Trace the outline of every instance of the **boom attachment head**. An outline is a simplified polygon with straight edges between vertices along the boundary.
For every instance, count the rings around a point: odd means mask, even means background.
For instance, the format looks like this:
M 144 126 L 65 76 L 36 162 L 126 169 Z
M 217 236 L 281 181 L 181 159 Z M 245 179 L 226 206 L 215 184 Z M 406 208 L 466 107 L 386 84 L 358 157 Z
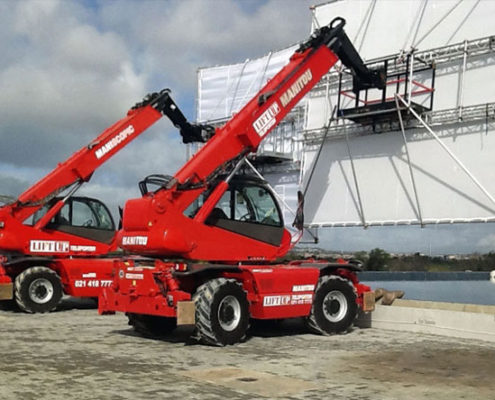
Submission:
M 382 89 L 385 85 L 385 73 L 383 69 L 372 70 L 367 67 L 347 35 L 343 29 L 346 22 L 344 18 L 338 17 L 333 20 L 328 25 L 314 31 L 310 38 L 299 47 L 298 52 L 303 52 L 309 48 L 317 48 L 322 45 L 326 46 L 336 54 L 344 65 L 350 70 L 354 78 L 353 83 L 353 91 L 358 92 L 363 89 L 374 88 Z
M 214 135 L 215 131 L 214 127 L 210 125 L 198 124 L 191 124 L 185 117 L 182 112 L 170 96 L 170 89 L 166 88 L 161 91 L 149 94 L 144 98 L 142 102 L 137 103 L 132 109 L 137 109 L 149 105 L 161 112 L 162 114 L 167 116 L 177 129 L 178 128 L 182 137 L 183 143 L 202 142 L 204 143 Z

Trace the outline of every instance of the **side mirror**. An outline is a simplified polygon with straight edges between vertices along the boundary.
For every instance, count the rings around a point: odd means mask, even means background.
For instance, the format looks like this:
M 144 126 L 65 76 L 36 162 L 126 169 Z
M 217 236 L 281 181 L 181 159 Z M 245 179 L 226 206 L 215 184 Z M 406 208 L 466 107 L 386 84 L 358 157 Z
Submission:
M 301 231 L 304 229 L 304 194 L 300 191 L 298 191 L 298 207 L 297 209 L 295 218 L 293 224 L 291 225 Z
M 123 208 L 119 206 L 118 208 L 119 216 L 118 230 L 121 230 L 122 228 L 123 209 Z

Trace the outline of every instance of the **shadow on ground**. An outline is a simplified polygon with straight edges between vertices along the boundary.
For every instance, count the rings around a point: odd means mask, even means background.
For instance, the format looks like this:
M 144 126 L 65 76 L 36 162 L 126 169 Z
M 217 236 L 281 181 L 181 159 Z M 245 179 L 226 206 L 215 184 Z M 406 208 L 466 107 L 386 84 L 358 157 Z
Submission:
M 54 312 L 61 312 L 73 310 L 80 310 L 97 309 L 98 304 L 97 299 L 89 298 L 81 298 L 75 297 L 65 296 L 61 301 Z M 4 300 L 0 302 L 0 310 L 15 313 L 24 313 L 19 308 L 14 300 Z
M 307 328 L 303 318 L 293 318 L 295 319 L 275 320 L 252 320 L 244 342 L 248 341 L 252 338 L 257 337 L 265 338 L 288 337 L 306 334 L 310 333 Z M 183 343 L 187 346 L 192 345 L 197 345 L 198 341 L 194 337 L 194 326 L 179 326 L 172 333 L 165 335 L 144 335 L 135 331 L 132 327 L 112 331 L 112 333 L 130 337 L 138 337 L 153 340 L 174 343 Z
M 67 296 L 62 299 L 55 312 L 73 310 L 77 309 L 81 310 L 92 309 L 98 309 L 98 302 L 97 298 L 83 298 L 73 297 Z

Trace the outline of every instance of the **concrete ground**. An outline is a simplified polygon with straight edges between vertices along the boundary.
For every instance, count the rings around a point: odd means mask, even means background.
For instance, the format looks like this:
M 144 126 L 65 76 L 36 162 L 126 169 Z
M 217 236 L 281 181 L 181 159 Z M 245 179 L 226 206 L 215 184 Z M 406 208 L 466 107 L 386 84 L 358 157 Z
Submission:
M 470 341 L 420 334 L 356 328 L 348 334 L 325 337 L 308 334 L 299 320 L 255 327 L 247 341 L 238 345 L 221 348 L 201 346 L 187 339 L 187 330 L 179 330 L 164 339 L 143 338 L 134 333 L 123 315 L 99 316 L 92 302 L 67 299 L 61 310 L 50 314 L 31 315 L 9 311 L 0 311 L 0 399 L 82 399 L 250 399 L 271 398 L 294 399 L 351 399 L 355 400 L 420 399 L 495 399 L 495 350 L 492 343 Z

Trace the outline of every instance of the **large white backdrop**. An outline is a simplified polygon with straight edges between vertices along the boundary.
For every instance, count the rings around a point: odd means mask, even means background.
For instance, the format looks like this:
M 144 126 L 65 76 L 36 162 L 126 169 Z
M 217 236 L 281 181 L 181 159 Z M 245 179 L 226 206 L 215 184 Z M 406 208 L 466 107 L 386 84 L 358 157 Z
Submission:
M 338 138 L 328 138 L 324 144 L 307 191 L 306 202 L 306 215 L 308 223 L 314 226 L 329 226 L 466 222 L 495 220 L 495 204 L 425 129 L 405 130 L 411 164 L 409 169 L 405 144 L 401 131 L 350 136 L 346 139 L 342 130 Z M 362 1 L 338 0 L 316 8 L 314 14 L 314 26 L 326 24 L 336 16 L 342 16 L 347 20 L 346 31 L 362 56 L 368 60 L 410 49 L 412 45 L 420 52 L 490 36 L 495 33 L 489 17 L 495 14 L 495 2 L 486 0 L 460 2 L 456 0 L 431 1 L 385 0 Z M 465 68 L 463 57 L 437 64 L 433 111 L 481 105 L 495 101 L 495 52 L 479 56 L 467 55 Z M 451 120 L 446 124 L 432 127 L 444 143 L 491 196 L 495 198 L 495 134 L 494 107 L 489 107 L 485 118 L 462 123 Z M 318 129 L 327 124 L 336 101 L 337 90 L 335 86 L 326 92 L 320 90 L 308 98 L 308 110 L 307 129 Z M 313 168 L 318 146 L 307 146 L 304 155 L 304 174 L 306 183 Z M 431 79 L 425 74 L 414 79 L 431 86 Z M 428 105 L 428 97 L 412 98 L 417 103 Z M 417 189 L 415 194 L 413 178 Z
M 372 225 L 421 223 L 432 223 L 464 222 L 468 219 L 495 220 L 495 205 L 440 145 L 437 141 L 424 131 L 410 130 L 406 133 L 412 170 L 411 176 L 403 137 L 399 131 L 380 134 L 345 138 L 338 140 L 328 140 L 324 145 L 306 195 L 306 221 L 314 226 Z M 444 131 L 441 139 L 453 152 L 458 154 L 467 168 L 490 193 L 495 193 L 495 135 L 493 121 L 488 132 L 482 124 L 465 127 L 460 125 Z M 310 170 L 317 150 L 305 152 L 307 158 L 306 165 Z M 412 185 L 412 176 L 416 182 L 417 199 Z M 354 164 L 355 176 L 352 169 L 351 159 Z
M 490 221 L 495 220 L 495 204 L 488 196 L 495 197 L 495 116 L 493 104 L 487 110 L 486 119 L 454 121 L 432 127 L 444 143 L 458 158 L 489 194 L 485 194 L 425 129 L 405 130 L 411 164 L 407 160 L 406 148 L 401 130 L 378 134 L 366 133 L 345 135 L 343 130 L 336 136 L 327 138 L 320 151 L 318 141 L 306 142 L 301 158 L 302 180 L 306 185 L 312 172 L 312 178 L 307 188 L 305 213 L 307 225 L 317 226 L 377 225 Z M 338 0 L 316 7 L 314 11 L 313 28 L 329 23 L 336 15 L 347 19 L 346 32 L 365 60 L 406 52 L 413 46 L 419 52 L 430 51 L 467 40 L 476 40 L 494 35 L 493 20 L 495 13 L 495 1 L 421 0 L 373 0 L 367 1 Z M 292 46 L 257 59 L 237 64 L 201 69 L 198 73 L 198 121 L 209 121 L 227 118 L 237 111 L 286 63 L 296 47 Z M 495 39 L 491 51 L 480 56 L 467 54 L 466 61 L 461 57 L 437 64 L 433 112 L 495 102 Z M 336 104 L 337 88 L 335 83 L 313 90 L 305 99 L 305 132 L 324 129 Z M 293 172 L 288 172 L 289 182 L 285 182 L 282 175 L 266 176 L 281 194 L 294 206 L 297 187 Z M 423 84 L 431 85 L 431 75 L 414 77 Z M 412 99 L 418 103 L 429 105 L 428 95 Z M 413 189 L 412 178 L 416 183 L 417 192 Z M 313 172 L 317 152 L 319 157 Z M 302 140 L 303 131 L 296 140 Z

